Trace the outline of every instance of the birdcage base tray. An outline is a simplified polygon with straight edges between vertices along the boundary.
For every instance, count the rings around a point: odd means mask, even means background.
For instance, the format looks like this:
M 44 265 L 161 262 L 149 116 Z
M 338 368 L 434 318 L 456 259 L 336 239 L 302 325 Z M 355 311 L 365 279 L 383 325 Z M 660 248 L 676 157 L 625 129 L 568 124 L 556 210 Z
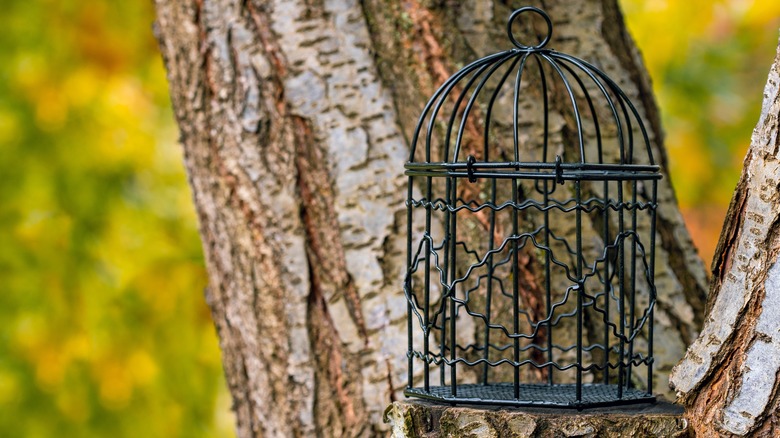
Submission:
M 622 394 L 618 396 L 618 385 L 590 384 L 582 384 L 581 400 L 577 401 L 575 384 L 523 384 L 519 385 L 519 397 L 515 398 L 514 387 L 511 383 L 469 384 L 458 385 L 456 395 L 452 396 L 452 388 L 448 386 L 429 387 L 428 392 L 421 388 L 409 388 L 404 391 L 406 396 L 419 398 L 451 404 L 471 404 L 528 407 L 547 407 L 581 409 L 595 407 L 603 407 L 642 403 L 652 403 L 656 401 L 655 397 L 643 390 L 623 388 Z

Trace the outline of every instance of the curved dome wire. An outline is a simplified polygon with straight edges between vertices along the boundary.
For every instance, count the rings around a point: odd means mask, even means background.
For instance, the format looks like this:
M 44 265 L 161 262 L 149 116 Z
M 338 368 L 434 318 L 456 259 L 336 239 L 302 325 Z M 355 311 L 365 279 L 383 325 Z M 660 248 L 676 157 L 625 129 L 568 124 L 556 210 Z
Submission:
M 516 172 L 533 171 L 528 177 L 540 178 L 554 178 L 555 160 L 549 153 L 550 129 L 547 116 L 550 111 L 550 89 L 553 81 L 558 81 L 565 92 L 576 127 L 578 160 L 570 162 L 563 160 L 559 166 L 563 172 L 562 179 L 591 178 L 604 172 L 614 173 L 613 177 L 623 179 L 640 173 L 658 173 L 660 169 L 655 162 L 646 129 L 637 110 L 620 87 L 602 71 L 587 61 L 545 47 L 552 34 L 552 25 L 547 14 L 537 8 L 528 7 L 515 10 L 508 22 L 508 36 L 516 47 L 475 61 L 462 68 L 439 87 L 423 109 L 412 138 L 407 175 L 422 175 L 434 172 L 462 170 L 468 159 L 461 154 L 468 122 L 482 127 L 482 161 L 475 161 L 470 167 L 476 176 L 491 177 L 490 170 L 511 168 Z M 544 116 L 541 155 L 535 157 L 523 156 L 519 138 L 522 131 L 520 105 L 524 75 L 531 69 L 535 69 L 538 75 Z M 491 143 L 501 142 L 505 139 L 492 133 L 494 107 L 498 96 L 511 91 L 513 107 L 511 134 L 512 154 L 509 160 L 491 161 Z M 523 12 L 535 12 L 544 18 L 548 26 L 548 33 L 541 43 L 532 47 L 521 44 L 513 37 L 511 25 Z M 602 152 L 602 123 L 597 114 L 598 98 L 608 110 L 619 146 L 619 160 L 615 163 L 605 163 Z M 598 157 L 589 160 L 586 154 L 586 132 L 589 128 L 594 133 Z M 641 132 L 639 141 L 646 159 L 635 160 L 634 126 Z M 431 157 L 435 140 L 442 142 L 438 158 Z M 418 144 L 422 141 L 426 155 L 421 159 L 416 159 Z M 484 116 L 474 121 L 475 107 L 479 107 Z M 586 84 L 591 83 L 598 95 L 593 97 Z M 450 111 L 441 111 L 446 104 Z

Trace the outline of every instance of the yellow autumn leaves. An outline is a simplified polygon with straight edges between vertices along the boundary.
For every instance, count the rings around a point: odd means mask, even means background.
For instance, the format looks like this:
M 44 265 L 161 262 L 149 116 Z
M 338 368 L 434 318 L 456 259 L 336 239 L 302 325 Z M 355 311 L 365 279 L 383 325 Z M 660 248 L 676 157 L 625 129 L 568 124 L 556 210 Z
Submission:
M 168 436 L 232 436 L 233 427 L 216 338 L 202 294 L 206 281 L 192 203 L 186 182 L 162 64 L 152 32 L 152 2 L 10 1 L 0 16 L 0 57 L 4 63 L 0 73 L 0 308 L 0 435 L 13 437 Z

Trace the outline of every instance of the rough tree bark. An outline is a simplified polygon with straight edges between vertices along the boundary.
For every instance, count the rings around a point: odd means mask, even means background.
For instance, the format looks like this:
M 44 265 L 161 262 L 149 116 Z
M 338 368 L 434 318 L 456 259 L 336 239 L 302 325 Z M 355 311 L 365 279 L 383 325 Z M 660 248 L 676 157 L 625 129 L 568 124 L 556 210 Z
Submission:
M 220 338 L 226 378 L 235 403 L 238 436 L 375 436 L 383 433 L 382 411 L 405 385 L 405 303 L 401 289 L 405 236 L 402 165 L 408 155 L 408 137 L 429 94 L 466 61 L 509 47 L 504 28 L 510 11 L 527 3 L 498 0 L 156 0 L 156 30 L 167 71 L 210 277 L 206 294 Z M 707 281 L 705 271 L 684 227 L 668 178 L 659 187 L 656 331 L 656 391 L 665 391 L 667 374 L 695 338 L 702 319 Z M 621 85 L 646 119 L 655 155 L 666 166 L 658 111 L 640 55 L 626 31 L 616 0 L 550 0 L 526 2 L 546 9 L 556 23 L 550 46 L 595 62 Z M 566 129 L 567 118 L 560 114 L 558 129 Z
M 751 143 L 744 162 L 743 172 L 732 199 L 713 263 L 713 274 L 706 321 L 699 337 L 691 346 L 682 362 L 674 369 L 671 380 L 683 403 L 692 429 L 699 436 L 780 436 L 777 412 L 780 407 L 780 276 L 780 117 L 780 44 L 766 84 L 761 116 L 752 136 Z

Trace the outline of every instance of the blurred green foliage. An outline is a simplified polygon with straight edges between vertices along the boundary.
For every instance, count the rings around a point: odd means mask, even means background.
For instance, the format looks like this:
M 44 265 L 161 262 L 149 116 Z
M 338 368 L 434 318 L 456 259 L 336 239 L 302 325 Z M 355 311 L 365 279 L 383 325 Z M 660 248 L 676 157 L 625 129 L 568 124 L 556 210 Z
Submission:
M 0 153 L 0 279 L 0 437 L 210 437 L 234 434 L 216 337 L 202 293 L 206 280 L 194 212 L 186 182 L 162 64 L 151 28 L 153 13 L 151 1 L 5 1 L 0 20 Z
M 150 1 L 5 0 L 0 27 L 0 163 L 0 436 L 21 437 L 190 437 L 233 436 L 233 427 L 216 338 L 202 294 L 206 281 L 194 212 L 183 168 L 162 65 L 151 30 L 153 11 Z M 663 113 L 673 179 L 688 223 L 706 258 L 716 239 L 760 108 L 763 83 L 777 43 L 780 3 L 774 1 L 622 0 L 629 26 L 645 56 Z
M 662 112 L 672 180 L 687 224 L 705 262 L 709 264 L 722 227 L 724 217 L 742 168 L 742 162 L 760 113 L 764 85 L 776 51 L 780 21 L 780 2 L 775 0 L 621 0 L 629 29 L 642 53 L 653 81 L 654 90 Z

